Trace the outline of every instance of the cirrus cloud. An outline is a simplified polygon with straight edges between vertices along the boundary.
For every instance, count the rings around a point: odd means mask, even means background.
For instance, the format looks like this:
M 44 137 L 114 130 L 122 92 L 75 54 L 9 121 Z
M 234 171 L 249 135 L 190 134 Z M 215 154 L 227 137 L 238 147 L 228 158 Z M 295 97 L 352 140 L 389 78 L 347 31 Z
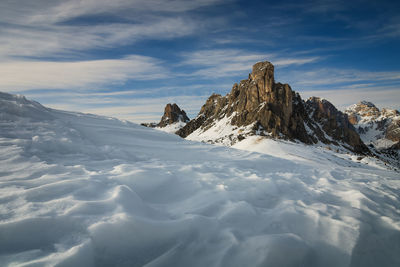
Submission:
M 111 59 L 63 62 L 57 61 L 20 61 L 0 62 L 0 73 L 2 77 L 0 81 L 0 89 L 11 92 L 28 90 L 33 89 L 60 89 L 83 88 L 89 89 L 95 87 L 101 87 L 107 85 L 118 83 L 123 83 L 128 80 L 153 80 L 167 77 L 168 71 L 160 65 L 160 61 L 150 57 L 135 55 L 131 55 L 120 59 Z

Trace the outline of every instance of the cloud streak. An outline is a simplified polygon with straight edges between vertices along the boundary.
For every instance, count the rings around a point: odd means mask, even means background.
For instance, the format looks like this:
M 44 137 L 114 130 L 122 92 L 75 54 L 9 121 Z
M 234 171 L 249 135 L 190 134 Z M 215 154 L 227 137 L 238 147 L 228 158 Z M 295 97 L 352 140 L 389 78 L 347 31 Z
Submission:
M 0 46 L 0 58 L 19 57 L 76 57 L 76 53 L 93 49 L 103 49 L 133 44 L 143 40 L 163 40 L 192 35 L 198 33 L 208 23 L 185 13 L 208 6 L 222 4 L 222 0 L 187 1 L 181 0 L 117 0 L 113 1 L 97 0 L 50 0 L 0 1 Z M 81 18 L 88 18 L 92 17 L 89 23 L 80 22 Z M 101 22 L 105 18 L 112 18 L 107 22 Z
M 154 58 L 136 55 L 131 55 L 120 59 L 114 59 L 83 61 L 60 62 L 50 61 L 22 61 L 0 62 L 0 71 L 2 78 L 0 81 L 0 89 L 11 92 L 28 90 L 33 89 L 61 89 L 82 88 L 89 89 L 117 83 L 123 83 L 129 80 L 154 80 L 167 77 L 168 71 L 162 67 L 159 61 Z
M 243 73 L 243 72 L 251 70 L 251 68 L 256 62 L 268 60 L 278 67 L 287 67 L 291 65 L 301 65 L 311 63 L 320 60 L 320 57 L 281 57 L 277 54 L 273 53 L 269 54 L 260 53 L 239 49 L 211 49 L 209 50 L 202 50 L 191 53 L 185 53 L 182 55 L 184 59 L 181 64 L 199 68 L 199 70 L 194 71 L 191 75 L 198 77 L 199 76 L 215 78 L 222 77 L 226 77 Z
M 303 87 L 318 88 L 322 89 L 327 86 L 331 87 L 334 86 L 338 87 L 341 84 L 348 83 L 363 84 L 367 82 L 369 84 L 376 84 L 384 82 L 386 83 L 395 82 L 400 82 L 400 71 L 377 72 L 367 71 L 362 71 L 354 69 L 321 68 L 320 69 L 306 70 L 296 70 L 288 72 L 284 75 L 284 77 L 298 86 Z
M 184 95 L 178 96 L 138 98 L 121 99 L 115 98 L 109 98 L 106 104 L 103 99 L 95 99 L 90 95 L 86 97 L 73 97 L 69 99 L 69 102 L 55 100 L 53 103 L 47 106 L 57 109 L 72 110 L 79 110 L 79 112 L 96 114 L 128 120 L 136 123 L 147 122 L 158 122 L 163 114 L 164 108 L 167 103 L 177 103 L 191 118 L 195 117 L 204 103 L 208 96 L 190 96 Z
M 1 44 L 0 57 L 4 58 L 15 57 L 47 57 L 51 56 L 56 57 L 75 56 L 77 52 L 93 49 L 108 48 L 134 43 L 146 39 L 156 39 L 160 40 L 180 37 L 192 34 L 197 27 L 193 22 L 180 18 L 169 18 L 167 19 L 160 19 L 150 23 L 132 24 L 112 23 L 112 24 L 92 26 L 50 26 L 37 28 L 23 27 L 10 27 L 0 30 L 0 42 Z

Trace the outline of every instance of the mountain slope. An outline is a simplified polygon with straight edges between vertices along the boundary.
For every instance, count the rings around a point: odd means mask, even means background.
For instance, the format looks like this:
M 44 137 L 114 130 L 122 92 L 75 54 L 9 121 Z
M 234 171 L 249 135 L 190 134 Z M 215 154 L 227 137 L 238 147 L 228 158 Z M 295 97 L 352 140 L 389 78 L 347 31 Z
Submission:
M 3 266 L 310 266 L 398 266 L 400 262 L 400 207 L 398 173 L 388 170 L 377 161 L 367 157 L 360 161 L 354 156 L 286 141 L 267 140 L 262 149 L 272 155 L 254 153 L 188 141 L 175 136 L 127 122 L 99 116 L 49 109 L 23 97 L 0 93 L 0 261 Z M 258 136 L 251 136 L 242 142 L 257 141 Z
M 274 79 L 274 67 L 269 61 L 254 64 L 248 79 L 234 85 L 230 93 L 224 96 L 213 94 L 202 107 L 197 117 L 176 133 L 180 136 L 191 140 L 205 141 L 211 143 L 220 143 L 228 145 L 233 145 L 249 136 L 268 136 L 302 142 L 308 144 L 322 143 L 328 145 L 341 146 L 357 153 L 369 153 L 368 149 L 361 140 L 354 128 L 349 122 L 346 115 L 340 112 L 328 101 L 317 98 L 311 98 L 306 102 L 302 100 L 299 94 L 291 90 L 288 84 L 276 83 Z

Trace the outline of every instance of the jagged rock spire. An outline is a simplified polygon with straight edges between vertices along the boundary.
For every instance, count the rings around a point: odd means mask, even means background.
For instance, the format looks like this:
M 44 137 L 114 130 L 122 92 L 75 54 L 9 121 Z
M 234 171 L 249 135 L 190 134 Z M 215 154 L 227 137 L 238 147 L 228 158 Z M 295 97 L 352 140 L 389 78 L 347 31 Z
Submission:
M 161 119 L 160 123 L 157 125 L 160 127 L 164 127 L 171 124 L 181 121 L 182 122 L 186 122 L 190 121 L 185 111 L 180 109 L 178 105 L 175 103 L 172 104 L 170 103 L 168 104 L 167 104 L 164 110 L 164 114 Z

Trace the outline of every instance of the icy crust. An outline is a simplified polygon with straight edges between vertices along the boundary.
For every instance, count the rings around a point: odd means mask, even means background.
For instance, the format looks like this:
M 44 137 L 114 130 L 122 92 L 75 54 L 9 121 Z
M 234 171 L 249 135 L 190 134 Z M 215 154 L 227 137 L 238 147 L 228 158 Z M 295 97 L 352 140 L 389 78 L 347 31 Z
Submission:
M 173 135 L 109 118 L 39 108 L 36 113 L 32 109 L 33 102 L 21 103 L 0 98 L 0 108 L 6 101 L 10 107 L 1 111 L 0 123 L 0 266 L 241 266 L 400 266 L 400 224 L 399 175 L 373 163 L 369 158 L 361 159 L 370 164 L 362 164 L 353 156 L 290 142 L 279 142 L 252 136 L 235 144 L 259 150 L 265 154 L 187 141 Z M 18 110 L 30 109 L 32 117 L 22 115 Z

